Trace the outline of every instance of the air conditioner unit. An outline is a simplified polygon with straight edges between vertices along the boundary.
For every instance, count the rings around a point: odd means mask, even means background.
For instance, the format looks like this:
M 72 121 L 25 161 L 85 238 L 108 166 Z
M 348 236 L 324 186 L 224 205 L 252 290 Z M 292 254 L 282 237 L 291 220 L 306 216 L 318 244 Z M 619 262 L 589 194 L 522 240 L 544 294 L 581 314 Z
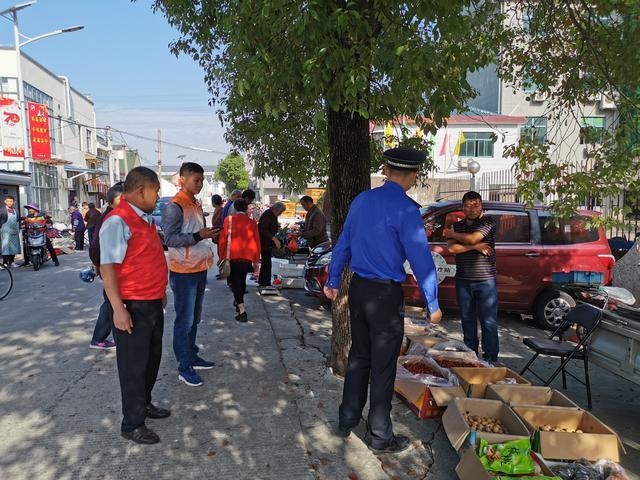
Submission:
M 616 100 L 615 95 L 603 93 L 600 98 L 600 100 L 599 105 L 600 109 L 605 110 L 616 109 Z
M 547 100 L 547 92 L 535 91 L 531 97 L 531 101 L 539 103 L 543 102 Z
M 468 166 L 468 163 L 469 159 L 463 157 L 458 159 L 458 169 L 467 171 L 466 170 Z

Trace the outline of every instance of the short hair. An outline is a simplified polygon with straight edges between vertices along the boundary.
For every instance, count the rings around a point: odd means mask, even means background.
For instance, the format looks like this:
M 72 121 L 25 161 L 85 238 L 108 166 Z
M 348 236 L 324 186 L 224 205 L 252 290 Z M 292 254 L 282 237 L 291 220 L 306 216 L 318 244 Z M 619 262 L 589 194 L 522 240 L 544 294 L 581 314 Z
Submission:
M 271 210 L 276 214 L 278 214 L 283 212 L 286 210 L 286 206 L 281 202 L 276 202 L 271 206 Z
M 412 168 L 405 168 L 393 166 L 394 165 L 385 164 L 386 168 L 387 168 L 395 174 L 400 176 L 405 177 L 415 173 L 419 171 L 418 167 L 414 169 Z
M 246 200 L 254 200 L 256 197 L 256 195 L 254 191 L 250 189 L 249 189 L 242 191 L 241 197 Z
M 6 195 L 5 197 L 5 201 L 6 199 L 10 199 L 14 201 L 15 201 L 15 198 L 11 195 Z
M 124 189 L 123 186 L 123 182 L 118 182 L 111 186 L 107 192 L 107 201 L 110 206 L 114 202 L 116 198 L 120 197 L 122 194 Z
M 482 203 L 482 198 L 480 194 L 478 192 L 472 191 L 468 191 L 463 195 L 462 200 L 463 204 L 467 201 L 480 200 Z
M 217 194 L 213 194 L 215 195 L 212 195 L 212 204 L 217 206 L 222 205 L 223 201 L 221 196 Z
M 246 212 L 248 208 L 248 205 L 246 200 L 242 198 L 241 198 L 234 201 L 233 205 L 236 212 Z
M 141 167 L 136 167 L 129 171 L 124 182 L 124 193 L 131 193 L 141 187 L 151 184 L 159 184 L 159 180 L 155 172 L 148 167 L 140 166 Z
M 236 195 L 241 195 L 242 193 L 242 191 L 238 189 L 235 189 L 231 192 L 230 197 Z
M 95 209 L 95 204 L 91 202 L 88 205 L 90 209 Z
M 181 166 L 179 172 L 179 176 L 185 176 L 192 173 L 199 174 L 204 174 L 204 170 L 202 166 L 197 163 L 193 162 L 184 162 Z
M 83 206 L 87 205 L 88 207 L 88 203 L 85 201 L 86 202 L 82 202 L 82 206 Z
M 313 204 L 314 202 L 313 198 L 307 195 L 305 195 L 300 199 L 300 203 L 309 203 Z

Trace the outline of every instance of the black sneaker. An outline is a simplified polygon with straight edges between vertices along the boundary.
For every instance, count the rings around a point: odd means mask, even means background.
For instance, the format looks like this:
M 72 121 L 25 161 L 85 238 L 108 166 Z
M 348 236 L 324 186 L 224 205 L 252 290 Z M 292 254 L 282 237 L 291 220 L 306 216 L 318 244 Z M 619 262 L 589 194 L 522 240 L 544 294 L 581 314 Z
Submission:
M 409 448 L 410 444 L 410 441 L 408 437 L 400 435 L 394 435 L 394 437 L 385 447 L 381 448 L 376 448 L 372 447 L 369 443 L 367 445 L 369 449 L 376 454 L 394 454 L 399 453 Z
M 132 441 L 139 444 L 155 444 L 161 441 L 158 435 L 150 429 L 143 425 L 130 432 L 126 432 L 122 431 L 120 435 L 124 438 Z
M 235 309 L 237 313 L 240 313 L 239 308 L 237 302 L 234 301 L 233 304 Z
M 248 321 L 247 313 L 245 312 L 238 314 L 235 318 L 238 322 L 245 323 Z
M 60 265 L 59 261 L 55 261 L 54 264 L 56 267 L 60 266 Z

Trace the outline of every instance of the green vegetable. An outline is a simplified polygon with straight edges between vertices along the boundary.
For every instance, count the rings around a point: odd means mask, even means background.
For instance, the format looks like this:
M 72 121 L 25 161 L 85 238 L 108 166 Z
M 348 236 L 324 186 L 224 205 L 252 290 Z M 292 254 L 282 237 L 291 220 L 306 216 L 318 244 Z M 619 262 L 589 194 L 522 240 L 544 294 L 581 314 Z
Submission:
M 485 440 L 481 438 L 478 455 L 485 469 L 491 472 L 497 472 L 509 474 L 527 474 L 534 473 L 535 469 L 533 461 L 531 457 L 531 445 L 529 439 L 523 439 L 510 441 L 500 444 L 489 445 Z

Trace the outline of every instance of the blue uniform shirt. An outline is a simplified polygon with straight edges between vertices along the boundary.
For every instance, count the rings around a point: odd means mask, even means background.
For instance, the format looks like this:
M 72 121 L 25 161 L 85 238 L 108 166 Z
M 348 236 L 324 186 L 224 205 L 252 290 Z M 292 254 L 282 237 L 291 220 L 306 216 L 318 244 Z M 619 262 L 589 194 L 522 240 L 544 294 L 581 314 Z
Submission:
M 341 274 L 348 262 L 352 271 L 367 279 L 391 280 L 402 283 L 407 279 L 403 263 L 408 259 L 429 311 L 434 312 L 439 309 L 436 269 L 431 254 L 425 230 L 417 204 L 407 196 L 403 188 L 395 182 L 388 181 L 382 186 L 359 194 L 351 205 L 343 230 L 337 243 L 333 250 L 327 285 L 331 288 L 339 288 Z

